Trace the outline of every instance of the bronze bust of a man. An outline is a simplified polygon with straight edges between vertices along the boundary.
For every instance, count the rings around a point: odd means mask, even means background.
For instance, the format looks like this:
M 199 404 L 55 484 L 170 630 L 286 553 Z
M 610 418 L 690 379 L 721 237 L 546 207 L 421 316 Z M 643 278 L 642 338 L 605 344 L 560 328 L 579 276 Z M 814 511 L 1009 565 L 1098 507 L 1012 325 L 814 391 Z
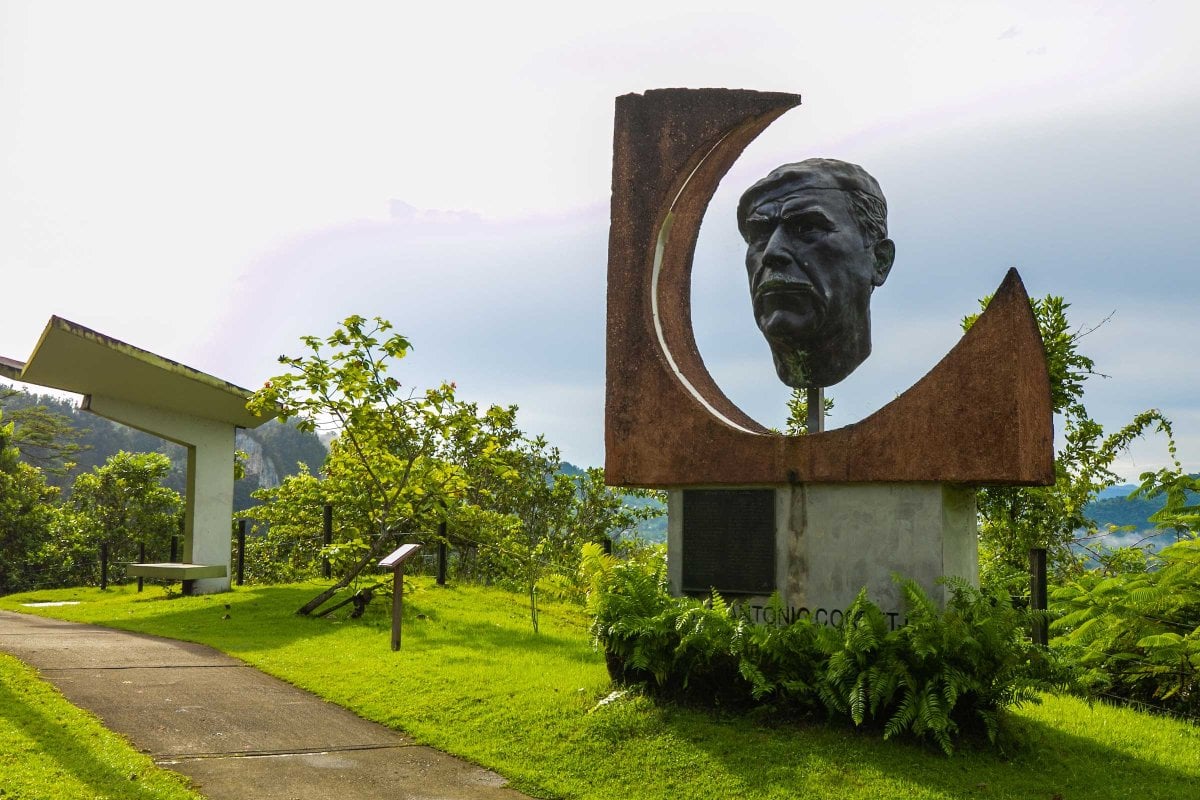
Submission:
M 745 263 L 756 322 L 770 346 L 779 379 L 789 386 L 800 388 L 828 387 L 842 381 L 871 353 L 870 300 L 873 290 L 885 282 L 894 260 L 895 249 L 886 229 L 886 202 L 876 180 L 859 166 L 838 160 L 817 158 L 781 166 L 747 189 L 737 206 L 739 228 L 748 246 Z

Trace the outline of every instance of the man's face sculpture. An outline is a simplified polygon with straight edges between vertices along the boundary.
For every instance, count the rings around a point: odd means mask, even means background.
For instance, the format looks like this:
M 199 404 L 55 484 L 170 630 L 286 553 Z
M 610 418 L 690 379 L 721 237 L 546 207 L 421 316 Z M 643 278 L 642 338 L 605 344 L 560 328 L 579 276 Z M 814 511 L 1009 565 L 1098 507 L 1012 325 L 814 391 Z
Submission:
M 874 288 L 884 283 L 894 260 L 894 245 L 886 236 L 886 203 L 876 181 L 859 166 L 830 159 L 812 159 L 780 167 L 745 191 L 738 208 L 739 229 L 747 243 L 746 267 L 755 318 L 770 346 L 779 380 L 792 387 L 828 387 L 845 379 L 870 353 L 870 297 Z

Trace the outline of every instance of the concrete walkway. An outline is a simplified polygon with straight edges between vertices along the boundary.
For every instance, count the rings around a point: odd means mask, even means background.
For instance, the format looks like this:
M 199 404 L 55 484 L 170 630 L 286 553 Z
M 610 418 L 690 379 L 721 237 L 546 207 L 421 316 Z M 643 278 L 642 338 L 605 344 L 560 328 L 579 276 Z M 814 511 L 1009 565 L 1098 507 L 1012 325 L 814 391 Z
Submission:
M 256 798 L 263 800 L 369 800 L 399 798 L 415 800 L 519 800 L 527 796 L 506 787 L 506 780 L 497 774 L 428 747 L 415 745 L 408 737 L 371 722 L 205 646 L 105 628 L 0 611 L 0 649 L 33 666 L 71 702 L 96 714 L 108 728 L 121 734 L 161 765 L 190 777 L 199 791 L 212 800 Z

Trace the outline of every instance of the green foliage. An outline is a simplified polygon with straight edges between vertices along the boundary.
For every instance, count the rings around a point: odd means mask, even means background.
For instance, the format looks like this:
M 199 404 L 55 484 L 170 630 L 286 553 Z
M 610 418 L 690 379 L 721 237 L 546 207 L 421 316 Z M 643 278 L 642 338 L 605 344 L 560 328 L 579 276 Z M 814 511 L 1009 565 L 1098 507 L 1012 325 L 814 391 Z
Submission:
M 71 417 L 40 402 L 29 402 L 30 394 L 9 388 L 0 387 L 0 408 L 10 405 L 9 417 L 14 426 L 10 443 L 17 448 L 23 460 L 52 474 L 62 475 L 68 472 L 75 466 L 74 459 L 84 447 L 80 442 L 82 433 L 71 424 Z
M 0 386 L 0 405 L 5 412 L 34 422 L 29 436 L 39 444 L 22 455 L 25 461 L 46 470 L 48 483 L 60 488 L 64 496 L 69 496 L 72 483 L 78 476 L 103 465 L 117 452 L 160 452 L 170 457 L 175 466 L 167 479 L 168 487 L 183 490 L 186 453 L 184 448 L 151 435 L 78 409 L 71 400 L 53 396 L 13 390 Z
M 406 338 L 392 332 L 388 321 L 351 316 L 325 340 L 310 335 L 302 338 L 308 352 L 302 356 L 279 358 L 290 371 L 268 380 L 247 405 L 253 410 L 280 409 L 282 419 L 296 418 L 301 431 L 330 430 L 337 434 L 325 464 L 325 500 L 335 502 L 343 527 L 342 541 L 362 541 L 366 546 L 340 570 L 336 583 L 299 608 L 299 614 L 310 614 L 396 545 L 394 534 L 417 530 L 465 491 L 463 471 L 449 457 L 456 443 L 471 439 L 480 430 L 474 407 L 456 400 L 454 384 L 447 383 L 424 392 L 406 391 L 389 370 L 393 363 L 404 358 L 412 346 Z
M 148 557 L 166 557 L 171 537 L 176 534 L 183 501 L 178 493 L 162 485 L 171 468 L 171 461 L 162 453 L 136 453 L 118 452 L 104 464 L 78 476 L 73 483 L 69 507 L 79 546 L 87 554 L 94 553 L 103 541 L 109 544 L 110 577 L 115 583 L 123 579 L 124 568 L 121 562 L 137 561 L 139 545 L 145 544 Z M 97 581 L 99 574 L 76 574 L 76 581 Z
M 47 563 L 59 520 L 55 502 L 59 490 L 47 485 L 40 470 L 20 460 L 12 422 L 5 422 L 3 412 L 0 412 L 0 595 L 48 585 Z
M 337 582 L 300 608 L 300 614 L 310 614 L 397 544 L 397 535 L 418 534 L 425 540 L 440 521 L 455 519 L 464 530 L 499 530 L 523 540 L 526 566 L 531 563 L 551 521 L 545 496 L 542 464 L 551 461 L 544 440 L 523 441 L 512 422 L 516 410 L 494 407 L 481 414 L 476 405 L 457 400 L 453 382 L 426 391 L 406 390 L 388 370 L 408 353 L 412 344 L 385 320 L 351 316 L 327 338 L 302 337 L 308 351 L 304 356 L 279 358 L 290 371 L 269 380 L 250 402 L 251 409 L 281 408 L 283 418 L 296 418 L 301 429 L 335 432 L 319 490 L 323 500 L 335 506 L 339 527 L 332 555 L 341 557 Z M 509 497 L 525 499 L 525 516 L 514 516 L 510 508 L 480 509 L 471 496 L 497 498 L 507 490 Z M 286 491 L 273 494 L 276 504 L 294 497 Z M 295 511 L 282 510 L 265 516 L 296 517 Z
M 626 505 L 625 493 L 605 486 L 603 470 L 594 468 L 571 474 L 563 473 L 558 449 L 549 446 L 542 437 L 526 438 L 514 429 L 498 439 L 504 443 L 495 457 L 508 468 L 495 473 L 492 480 L 475 482 L 475 486 L 488 486 L 487 492 L 473 492 L 473 508 L 462 506 L 455 510 L 460 518 L 472 515 L 491 522 L 490 531 L 477 528 L 477 541 L 491 543 L 481 554 L 485 576 L 511 588 L 520 588 L 529 595 L 532 626 L 537 631 L 537 599 L 539 592 L 548 592 L 559 598 L 581 598 L 585 588 L 578 580 L 581 547 L 589 543 L 597 545 L 635 529 L 640 521 L 660 514 L 660 507 Z
M 281 583 L 316 577 L 319 566 L 323 527 L 323 508 L 326 498 L 322 481 L 308 472 L 306 465 L 301 465 L 299 472 L 284 479 L 278 486 L 255 491 L 253 497 L 261 503 L 236 516 L 256 520 L 265 524 L 253 525 L 246 539 L 245 578 L 249 583 Z
M 1194 475 L 1183 474 L 1176 460 L 1175 470 L 1167 469 L 1142 474 L 1140 484 L 1131 497 L 1135 499 L 1144 498 L 1148 500 L 1161 499 L 1163 505 L 1147 519 L 1161 530 L 1173 531 L 1177 538 L 1200 535 L 1200 474 Z M 1175 457 L 1173 442 L 1170 456 Z
M 1109 571 L 1089 570 L 1051 591 L 1052 607 L 1058 617 L 1051 626 L 1057 637 L 1052 644 L 1078 661 L 1080 686 L 1089 694 L 1145 703 L 1177 713 L 1200 717 L 1200 539 L 1191 538 L 1175 543 L 1154 556 L 1111 563 Z
M 884 738 L 904 733 L 934 740 L 949 754 L 955 737 L 966 730 L 982 730 L 995 742 L 1001 710 L 1037 699 L 1036 691 L 1049 687 L 1060 668 L 1052 668 L 1044 650 L 1027 643 L 1028 613 L 1013 608 L 1006 594 L 981 592 L 960 581 L 951 582 L 952 598 L 943 612 L 911 581 L 901 581 L 909 623 L 892 631 L 885 614 L 862 593 L 845 613 L 841 628 L 824 627 L 805 618 L 778 625 L 756 624 L 739 615 L 717 594 L 704 601 L 667 596 L 662 564 L 606 564 L 589 555 L 590 576 L 596 588 L 588 603 L 595 616 L 593 635 L 605 652 L 612 677 L 622 683 L 643 683 L 652 694 L 675 700 L 733 706 L 763 705 L 788 714 L 812 715 L 822 712 L 836 719 L 880 729 Z
M 808 410 L 807 391 L 801 388 L 797 388 L 792 391 L 787 402 L 788 415 L 785 424 L 784 432 L 788 435 L 804 435 L 808 433 Z M 834 400 L 830 397 L 823 397 L 823 411 L 825 419 L 830 416 L 834 405 Z
M 884 720 L 884 738 L 905 731 L 933 738 L 947 753 L 952 750 L 951 740 L 961 727 L 983 728 L 992 742 L 996 741 L 1000 710 L 1037 700 L 1037 691 L 1048 687 L 1049 670 L 1042 650 L 1027 643 L 1028 615 L 1013 608 L 1006 595 L 981 592 L 960 581 L 952 581 L 952 596 L 944 612 L 939 610 L 913 581 L 901 582 L 908 611 L 908 624 L 894 631 L 889 630 L 881 612 L 862 593 L 847 612 L 842 628 L 841 649 L 832 655 L 822 694 L 826 703 L 860 724 L 867 719 Z
M 322 554 L 332 557 L 339 579 L 300 610 L 309 614 L 348 584 L 406 534 L 432 544 L 440 522 L 448 525 L 447 543 L 460 550 L 459 570 L 528 593 L 532 625 L 537 631 L 539 586 L 559 594 L 580 593 L 575 582 L 580 544 L 630 529 L 660 511 L 657 507 L 629 508 L 621 494 L 604 486 L 602 470 L 564 474 L 560 454 L 541 437 L 527 437 L 516 425 L 516 406 L 481 408 L 457 399 L 453 382 L 422 392 L 404 389 L 388 369 L 408 352 L 412 343 L 392 331 L 387 320 L 350 317 L 329 338 L 303 337 L 309 353 L 300 357 L 280 357 L 290 372 L 271 379 L 250 402 L 251 409 L 278 408 L 304 430 L 322 429 L 336 434 L 319 480 L 306 474 L 255 496 L 266 503 L 247 514 L 271 524 L 265 539 L 255 545 L 286 554 L 291 570 L 276 575 L 302 575 L 321 502 L 334 505 L 336 525 L 333 547 Z

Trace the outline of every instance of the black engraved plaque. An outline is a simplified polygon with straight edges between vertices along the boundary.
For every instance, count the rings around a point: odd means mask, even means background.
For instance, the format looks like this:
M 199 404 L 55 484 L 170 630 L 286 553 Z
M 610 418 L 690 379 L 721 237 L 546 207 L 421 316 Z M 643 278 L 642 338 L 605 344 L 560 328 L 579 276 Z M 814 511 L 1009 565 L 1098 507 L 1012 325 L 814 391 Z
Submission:
M 775 490 L 683 490 L 682 495 L 682 592 L 709 593 L 713 588 L 723 594 L 749 594 L 770 595 L 775 589 Z

